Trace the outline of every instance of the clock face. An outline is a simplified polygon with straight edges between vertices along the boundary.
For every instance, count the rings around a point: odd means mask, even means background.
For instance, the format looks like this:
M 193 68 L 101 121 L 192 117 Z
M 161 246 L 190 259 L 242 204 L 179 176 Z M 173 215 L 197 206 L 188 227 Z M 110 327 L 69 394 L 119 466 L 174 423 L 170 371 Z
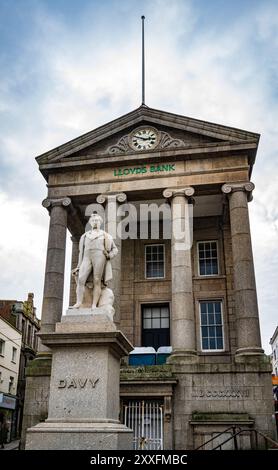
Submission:
M 140 151 L 145 150 L 149 150 L 155 148 L 158 143 L 158 133 L 155 128 L 147 127 L 142 127 L 133 131 L 130 137 L 130 144 L 133 149 L 136 150 Z

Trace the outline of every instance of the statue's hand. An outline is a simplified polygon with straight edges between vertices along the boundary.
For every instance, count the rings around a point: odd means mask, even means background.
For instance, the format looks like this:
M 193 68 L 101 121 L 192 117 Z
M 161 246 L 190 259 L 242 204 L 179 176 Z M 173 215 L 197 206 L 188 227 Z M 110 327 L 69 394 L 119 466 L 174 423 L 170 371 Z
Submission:
M 105 249 L 103 252 L 107 260 L 111 259 L 110 258 L 110 255 Z

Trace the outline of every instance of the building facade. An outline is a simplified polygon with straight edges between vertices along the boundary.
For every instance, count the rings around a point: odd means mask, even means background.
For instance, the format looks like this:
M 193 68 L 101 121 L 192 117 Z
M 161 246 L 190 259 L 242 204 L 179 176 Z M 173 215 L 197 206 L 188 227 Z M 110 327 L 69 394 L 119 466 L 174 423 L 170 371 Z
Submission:
M 272 372 L 274 376 L 278 377 L 278 328 L 277 326 L 273 335 L 270 340 L 270 344 L 272 349 Z
M 21 332 L 7 321 L 0 317 L 0 419 L 1 423 L 4 423 L 5 433 L 5 441 L 9 442 L 16 437 L 16 412 L 18 399 L 17 392 L 18 377 L 20 360 L 21 340 Z
M 278 327 L 276 327 L 276 328 L 273 335 L 270 340 L 270 344 L 272 349 L 272 377 L 273 391 L 274 401 L 275 413 L 275 417 L 277 432 L 278 434 Z
M 129 358 L 123 363 L 121 375 L 121 420 L 134 430 L 134 448 L 159 449 L 183 449 L 196 448 L 215 435 L 228 429 L 223 438 L 230 436 L 230 425 L 245 427 L 247 431 L 256 428 L 273 437 L 273 405 L 270 364 L 261 347 L 259 320 L 248 211 L 254 185 L 250 180 L 259 140 L 258 134 L 156 110 L 142 106 L 134 111 L 37 158 L 40 170 L 48 183 L 48 194 L 42 205 L 49 211 L 50 220 L 42 318 L 42 332 L 53 332 L 62 315 L 66 234 L 68 228 L 72 237 L 72 268 L 77 266 L 79 239 L 92 212 L 103 208 L 108 231 L 120 222 L 122 233 L 116 232 L 116 244 L 120 253 L 112 260 L 114 276 L 112 286 L 115 296 L 115 322 L 136 348 L 153 348 L 152 352 L 139 358 L 136 367 Z M 51 351 L 41 343 L 38 357 L 28 368 L 24 429 L 46 419 L 51 365 Z M 242 437 L 242 446 L 251 447 L 250 434 Z M 75 285 L 72 281 L 70 303 L 75 303 Z M 183 226 L 182 235 L 178 236 L 175 229 L 177 225 Z M 157 221 L 158 230 L 152 234 L 152 221 Z M 124 224 L 125 212 L 129 212 L 129 220 Z M 164 214 L 152 212 L 158 206 Z
M 28 362 L 34 359 L 37 353 L 38 343 L 38 339 L 37 334 L 40 329 L 40 321 L 36 315 L 36 309 L 34 306 L 34 294 L 29 292 L 26 301 L 6 300 L 0 300 L 0 316 L 10 323 L 11 325 L 15 326 L 17 330 L 21 332 L 22 338 L 19 356 L 19 362 L 17 386 L 16 421 L 15 436 L 20 436 L 22 424 L 25 393 L 26 378 L 25 373 Z

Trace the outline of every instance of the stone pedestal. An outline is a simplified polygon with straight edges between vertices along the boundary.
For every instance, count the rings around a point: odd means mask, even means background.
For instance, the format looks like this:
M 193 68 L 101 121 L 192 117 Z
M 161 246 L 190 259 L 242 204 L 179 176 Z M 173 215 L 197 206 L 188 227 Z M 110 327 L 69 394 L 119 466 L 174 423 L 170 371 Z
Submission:
M 77 315 L 71 310 L 70 314 L 62 318 L 62 322 L 56 324 L 56 328 L 54 333 L 41 334 L 41 339 L 52 351 L 53 356 L 50 389 L 48 417 L 46 421 L 27 430 L 26 449 L 71 449 L 75 450 L 132 449 L 132 431 L 119 422 L 119 392 L 120 358 L 132 351 L 132 346 L 123 334 L 117 330 L 115 325 L 106 314 L 88 315 L 84 308 L 82 312 Z

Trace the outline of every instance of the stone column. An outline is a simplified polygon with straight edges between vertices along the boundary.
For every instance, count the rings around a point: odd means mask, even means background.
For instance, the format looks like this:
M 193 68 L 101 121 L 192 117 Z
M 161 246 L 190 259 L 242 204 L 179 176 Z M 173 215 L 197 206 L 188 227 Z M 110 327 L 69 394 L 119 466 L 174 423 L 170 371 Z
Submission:
M 97 202 L 101 204 L 105 204 L 106 212 L 106 225 L 105 229 L 114 239 L 116 245 L 118 249 L 118 253 L 116 257 L 111 260 L 113 273 L 113 278 L 110 282 L 110 286 L 113 291 L 115 299 L 114 304 L 115 312 L 114 321 L 118 328 L 120 324 L 120 308 L 121 286 L 121 255 L 122 241 L 118 226 L 119 220 L 117 213 L 119 204 L 124 203 L 127 199 L 126 193 L 119 193 L 117 194 L 102 194 L 97 197 Z
M 196 355 L 195 319 L 193 301 L 192 278 L 191 249 L 190 211 L 190 199 L 194 192 L 193 187 L 188 187 L 181 189 L 167 189 L 163 192 L 163 196 L 171 200 L 172 218 L 171 264 L 172 266 L 172 297 L 171 320 L 171 340 L 173 351 L 170 361 L 179 357 L 192 356 Z
M 79 243 L 80 237 L 74 236 L 71 237 L 72 245 L 71 268 L 71 270 L 75 269 L 77 267 L 79 254 Z M 75 304 L 76 302 L 76 283 L 73 276 L 71 276 L 70 283 L 70 288 L 69 305 L 71 306 Z
M 55 331 L 55 324 L 60 321 L 62 314 L 63 301 L 64 281 L 65 256 L 66 244 L 67 218 L 67 209 L 71 202 L 69 197 L 58 199 L 45 199 L 41 204 L 50 211 L 50 219 L 49 232 L 46 264 L 41 323 L 41 332 L 47 333 Z M 40 343 L 39 352 L 49 351 L 47 347 Z
M 251 200 L 251 194 L 255 184 L 248 182 L 244 183 L 239 183 L 223 184 L 222 189 L 223 193 L 228 194 L 229 200 L 230 220 L 233 258 L 234 284 L 237 324 L 237 349 L 236 354 L 240 355 L 247 354 L 260 354 L 264 352 L 261 346 L 260 330 L 256 289 L 253 259 L 250 230 L 248 207 L 248 200 Z

